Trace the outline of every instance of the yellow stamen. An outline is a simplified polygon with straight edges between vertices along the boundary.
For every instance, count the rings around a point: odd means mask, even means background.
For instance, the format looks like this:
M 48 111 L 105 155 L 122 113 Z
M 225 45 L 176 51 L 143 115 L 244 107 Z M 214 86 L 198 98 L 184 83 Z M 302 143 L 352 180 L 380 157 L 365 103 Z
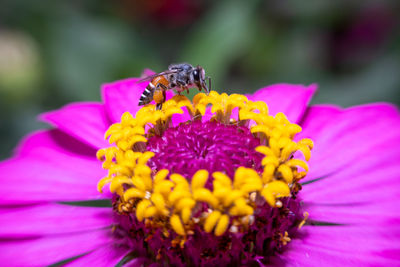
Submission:
M 208 233 L 210 233 L 215 226 L 221 216 L 221 212 L 217 211 L 214 211 L 210 214 L 209 214 L 205 222 L 204 226 L 204 230 Z
M 214 195 L 207 189 L 203 188 L 201 188 L 194 191 L 193 196 L 196 201 L 206 202 L 207 203 L 211 206 L 213 207 L 217 207 L 218 203 L 218 201 Z
M 215 228 L 214 232 L 216 236 L 220 236 L 224 234 L 227 229 L 229 225 L 229 216 L 225 214 L 220 217 L 218 222 Z
M 180 235 L 186 235 L 185 230 L 181 221 L 178 215 L 174 214 L 175 215 L 172 215 L 170 219 L 170 223 L 175 232 Z
M 113 178 L 111 177 L 106 177 L 102 178 L 98 183 L 97 186 L 97 190 L 101 193 L 103 193 L 102 189 L 104 186 L 106 184 L 111 182 Z
M 151 202 L 148 200 L 144 199 L 137 205 L 136 210 L 136 216 L 139 221 L 141 221 L 145 218 L 145 214 L 146 210 L 150 205 L 151 207 Z
M 303 214 L 304 218 L 300 223 L 298 227 L 298 229 L 302 228 L 306 222 L 309 216 L 309 213 L 308 212 L 304 212 Z
M 127 200 L 134 198 L 144 198 L 146 194 L 145 193 L 145 192 L 138 189 L 134 187 L 127 189 L 124 194 L 124 199 Z
M 276 201 L 276 197 L 286 197 L 290 195 L 290 190 L 287 184 L 281 181 L 273 181 L 264 186 L 263 191 L 262 189 L 261 194 L 265 199 L 271 206 L 275 206 Z
M 291 240 L 291 238 L 289 236 L 287 231 L 285 231 L 284 235 L 280 234 L 280 240 L 284 246 L 288 244 Z
M 208 179 L 209 174 L 208 171 L 204 170 L 199 170 L 194 174 L 192 179 L 191 186 L 192 191 L 193 191 L 199 188 L 203 188 Z

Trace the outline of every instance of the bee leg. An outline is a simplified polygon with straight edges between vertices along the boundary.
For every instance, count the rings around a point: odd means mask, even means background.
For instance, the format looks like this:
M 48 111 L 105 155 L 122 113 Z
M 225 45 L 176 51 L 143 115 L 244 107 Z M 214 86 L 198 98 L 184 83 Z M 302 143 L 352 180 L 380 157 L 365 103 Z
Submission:
M 161 89 L 162 87 L 164 100 L 163 102 L 167 101 L 166 100 L 166 92 L 168 89 L 165 85 L 161 84 L 160 85 Z
M 182 86 L 180 92 L 180 93 L 186 90 L 187 93 L 189 93 L 189 88 L 186 86 Z
M 165 85 L 161 84 L 158 84 L 155 90 L 153 95 L 153 99 L 156 103 L 156 108 L 157 110 L 161 110 L 162 106 L 166 99 L 166 90 L 168 89 Z
M 165 94 L 166 90 L 168 90 L 167 86 L 166 86 L 163 84 L 159 84 L 157 87 L 162 89 L 164 97 L 164 99 L 165 101 L 166 93 Z
M 164 102 L 166 101 L 166 91 L 166 87 L 164 87 L 165 89 L 163 90 Z
M 188 86 L 184 84 L 180 84 L 182 85 L 178 85 L 180 86 L 176 88 L 176 92 L 180 95 L 186 90 L 188 93 L 189 89 Z

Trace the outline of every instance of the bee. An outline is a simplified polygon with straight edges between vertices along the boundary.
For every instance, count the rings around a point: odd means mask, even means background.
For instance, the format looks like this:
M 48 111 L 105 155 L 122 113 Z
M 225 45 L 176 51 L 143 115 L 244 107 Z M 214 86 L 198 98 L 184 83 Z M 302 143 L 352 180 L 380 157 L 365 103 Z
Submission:
M 205 76 L 205 70 L 200 66 L 194 67 L 187 63 L 181 63 L 179 64 L 171 64 L 166 71 L 152 75 L 140 80 L 139 83 L 150 79 L 150 82 L 145 89 L 142 94 L 139 101 L 139 106 L 145 105 L 149 103 L 153 100 L 156 102 L 156 109 L 160 110 L 166 99 L 166 91 L 174 88 L 179 95 L 186 90 L 188 93 L 190 87 L 197 87 L 199 91 L 204 90 L 208 95 L 211 87 L 211 78 Z M 208 80 L 208 85 L 207 87 L 206 80 Z

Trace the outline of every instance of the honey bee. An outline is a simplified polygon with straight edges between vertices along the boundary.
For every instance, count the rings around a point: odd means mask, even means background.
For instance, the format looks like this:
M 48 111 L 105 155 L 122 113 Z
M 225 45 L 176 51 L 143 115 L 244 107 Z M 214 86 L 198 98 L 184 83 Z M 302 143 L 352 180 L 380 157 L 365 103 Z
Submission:
M 201 92 L 202 88 L 207 94 L 210 92 L 211 84 L 211 78 L 205 76 L 205 70 L 200 66 L 194 67 L 187 63 L 181 63 L 179 64 L 171 64 L 166 71 L 152 75 L 140 80 L 139 83 L 150 79 L 150 82 L 145 89 L 142 94 L 139 101 L 139 106 L 149 104 L 153 99 L 156 103 L 156 108 L 160 110 L 166 99 L 166 90 L 175 89 L 178 94 L 186 90 L 188 93 L 190 87 L 197 87 Z M 207 87 L 206 80 L 208 80 L 208 85 Z

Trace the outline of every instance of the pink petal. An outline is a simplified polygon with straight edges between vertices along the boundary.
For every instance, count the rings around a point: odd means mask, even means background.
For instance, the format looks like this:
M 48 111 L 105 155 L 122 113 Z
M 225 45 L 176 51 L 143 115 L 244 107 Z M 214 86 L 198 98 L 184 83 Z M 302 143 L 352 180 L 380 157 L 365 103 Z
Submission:
M 92 266 L 101 267 L 116 266 L 124 257 L 126 253 L 127 255 L 128 249 L 125 247 L 119 246 L 114 245 L 110 244 L 99 248 L 65 265 L 66 266 Z
M 385 199 L 397 199 L 400 195 L 400 175 L 398 169 L 398 164 L 400 157 L 398 147 L 388 143 L 386 148 L 380 152 L 376 149 L 354 162 L 347 165 L 342 169 L 318 181 L 304 186 L 301 195 L 305 202 L 318 203 L 326 203 L 330 204 L 337 203 L 372 203 L 379 202 Z
M 307 106 L 313 95 L 317 89 L 317 85 L 315 84 L 308 86 L 288 84 L 276 84 L 261 89 L 256 92 L 252 95 L 248 95 L 249 100 L 256 101 L 263 101 L 267 103 L 269 108 L 269 112 L 272 116 L 279 112 L 283 112 L 288 118 L 291 122 L 296 123 L 300 120 L 307 107 Z
M 127 267 L 140 267 L 144 266 L 145 261 L 146 263 L 146 258 L 142 257 L 140 258 L 136 258 L 129 261 L 125 264 L 122 266 Z
M 396 241 L 400 236 L 400 208 L 396 200 L 400 198 L 400 177 L 398 173 L 398 163 L 400 159 L 398 148 L 400 144 L 400 117 L 398 112 L 393 106 L 381 104 L 356 107 L 344 110 L 331 106 L 312 107 L 308 110 L 302 123 L 303 131 L 298 138 L 308 137 L 312 138 L 315 144 L 310 165 L 309 179 L 322 178 L 314 182 L 305 185 L 300 195 L 303 199 L 305 204 L 304 209 L 310 212 L 310 220 L 343 224 L 342 226 L 306 226 L 306 236 L 292 241 L 288 251 L 282 255 L 288 266 L 308 266 L 341 265 L 372 266 L 393 264 L 397 265 L 400 258 L 396 255 L 400 250 L 400 244 Z
M 345 205 L 332 205 L 312 203 L 304 205 L 304 210 L 310 213 L 309 219 L 313 221 L 326 222 L 339 224 L 368 226 L 369 225 L 383 226 L 400 225 L 400 206 L 392 199 L 389 200 L 379 200 L 375 203 L 357 203 Z
M 145 68 L 142 73 L 141 76 L 141 78 L 145 78 L 153 75 L 157 73 L 152 70 L 147 68 Z
M 106 171 L 101 168 L 101 164 L 95 157 L 94 150 L 88 149 L 85 145 L 79 146 L 80 143 L 57 130 L 39 132 L 32 135 L 25 139 L 19 147 L 17 157 L 0 163 L 0 180 L 2 185 L 0 188 L 0 200 L 5 204 L 28 203 L 46 201 L 74 201 L 105 198 L 109 196 L 97 192 L 96 186 L 98 181 L 106 175 Z
M 172 115 L 171 119 L 172 123 L 173 126 L 177 126 L 181 123 L 183 123 L 191 120 L 192 119 L 189 112 L 188 111 L 186 107 L 182 107 L 183 113 L 184 114 L 176 114 Z
M 2 204 L 14 204 L 31 203 L 47 201 L 76 201 L 105 198 L 96 190 L 96 185 L 99 179 L 105 176 L 105 171 L 99 168 L 98 163 L 55 153 L 46 152 L 44 156 L 39 159 L 22 157 L 13 159 L 0 163 L 0 179 L 1 183 L 0 192 L 0 200 Z
M 36 237 L 46 235 L 63 234 L 67 234 L 80 232 L 98 229 L 110 226 L 113 222 L 112 213 L 112 208 L 86 207 L 82 207 L 58 204 L 45 204 L 33 206 L 25 206 L 13 208 L 0 208 L 0 238 L 9 238 Z
M 354 257 L 350 255 L 345 255 L 340 252 L 323 249 L 306 244 L 301 241 L 303 240 L 292 240 L 289 245 L 289 251 L 285 251 L 280 255 L 277 256 L 283 261 L 277 261 L 273 266 L 283 266 L 294 267 L 307 266 L 311 267 L 330 266 L 351 266 L 349 265 L 359 266 L 360 261 Z
M 102 87 L 102 92 L 103 100 L 107 113 L 112 121 L 116 122 L 120 121 L 122 114 L 127 111 L 134 115 L 140 107 L 138 105 L 140 97 L 149 81 L 138 83 L 139 79 L 135 78 L 131 78 L 129 79 L 122 80 L 111 83 L 105 84 Z
M 107 146 L 108 144 L 106 140 L 104 140 L 104 134 L 110 124 L 105 112 L 104 106 L 99 103 L 76 103 L 67 105 L 61 109 L 45 113 L 40 116 L 40 119 L 53 125 L 59 129 L 83 142 L 92 146 L 95 148 L 101 148 Z
M 28 157 L 27 156 L 37 157 L 43 154 L 43 149 L 49 149 L 57 152 L 75 157 L 81 157 L 85 159 L 90 159 L 96 162 L 96 150 L 91 146 L 85 144 L 81 142 L 67 134 L 57 129 L 50 130 L 41 130 L 30 134 L 23 139 L 18 146 L 16 150 L 17 155 Z
M 354 252 L 348 253 L 340 251 L 340 252 L 334 250 L 317 247 L 318 246 L 301 243 L 295 240 L 292 245 L 297 247 L 290 252 L 286 252 L 280 256 L 284 261 L 278 263 L 277 266 L 286 266 L 290 267 L 308 266 L 312 267 L 329 266 L 387 266 L 389 265 L 398 266 L 398 260 L 393 260 L 386 256 L 380 256 L 380 254 L 384 254 L 386 250 L 380 250 L 369 252 Z M 396 253 L 400 253 L 398 249 Z
M 299 122 L 302 128 L 302 132 L 298 134 L 298 139 L 303 138 L 306 136 L 311 136 L 316 140 L 323 135 L 322 129 L 328 125 L 330 125 L 337 120 L 337 118 L 342 112 L 342 108 L 334 105 L 329 105 L 326 104 L 322 105 L 314 105 L 308 108 L 307 109 L 302 118 Z
M 0 241 L 0 262 L 4 263 L 8 266 L 45 266 L 86 253 L 88 253 L 100 247 L 112 243 L 111 229 L 107 228 L 108 229 L 80 233 L 61 235 L 57 235 L 49 237 L 44 237 L 33 239 L 20 240 L 4 241 Z
M 348 266 L 352 265 L 359 266 L 374 266 L 381 265 L 398 264 L 398 261 L 392 257 L 387 257 L 388 250 L 399 251 L 399 243 L 397 241 L 399 237 L 399 227 L 388 229 L 373 227 L 324 226 L 307 226 L 304 230 L 306 236 L 301 239 L 296 239 L 291 242 L 287 251 L 280 256 L 290 266 Z
M 312 107 L 308 110 L 302 123 L 303 131 L 299 134 L 298 139 L 306 137 L 313 139 L 315 144 L 310 162 L 310 171 L 304 181 L 322 177 L 338 171 L 346 165 L 362 162 L 363 156 L 372 153 L 377 156 L 386 151 L 387 147 L 400 145 L 400 117 L 397 109 L 392 106 L 383 104 L 374 104 L 350 108 L 341 111 L 337 108 L 333 107 Z

